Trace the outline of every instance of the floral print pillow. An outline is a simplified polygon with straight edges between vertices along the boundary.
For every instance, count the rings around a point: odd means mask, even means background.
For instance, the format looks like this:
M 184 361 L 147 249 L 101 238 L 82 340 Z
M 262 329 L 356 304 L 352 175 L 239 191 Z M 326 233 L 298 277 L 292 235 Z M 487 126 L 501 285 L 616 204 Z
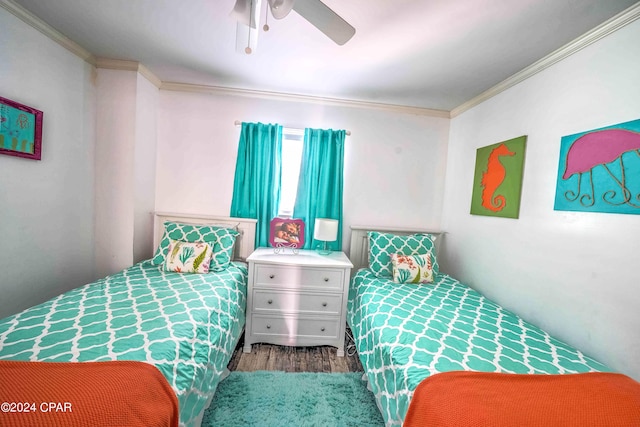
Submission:
M 165 271 L 184 273 L 208 273 L 212 256 L 212 249 L 209 243 L 203 242 L 191 242 L 177 241 L 170 239 L 168 254 L 165 260 L 164 267 Z
M 414 255 L 391 254 L 391 258 L 392 262 L 393 280 L 396 283 L 428 283 L 433 282 L 433 265 L 430 252 L 426 254 Z

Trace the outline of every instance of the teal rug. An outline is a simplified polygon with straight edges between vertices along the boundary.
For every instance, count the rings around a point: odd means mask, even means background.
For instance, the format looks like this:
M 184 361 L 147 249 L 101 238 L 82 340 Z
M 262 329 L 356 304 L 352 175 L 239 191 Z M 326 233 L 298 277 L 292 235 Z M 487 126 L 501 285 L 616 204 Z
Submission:
M 238 426 L 385 426 L 382 417 L 375 403 L 373 395 L 362 380 L 362 373 L 288 373 L 277 371 L 259 371 L 255 372 L 231 372 L 230 376 L 220 383 L 210 406 L 204 413 L 202 427 Z

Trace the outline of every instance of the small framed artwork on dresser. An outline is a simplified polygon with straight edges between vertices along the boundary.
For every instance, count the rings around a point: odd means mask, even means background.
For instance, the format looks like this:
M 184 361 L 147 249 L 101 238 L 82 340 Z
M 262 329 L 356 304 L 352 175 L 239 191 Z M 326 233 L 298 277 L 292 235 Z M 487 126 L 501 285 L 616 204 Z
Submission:
M 270 235 L 269 242 L 271 246 L 277 249 L 280 248 L 286 248 L 299 249 L 305 244 L 305 222 L 301 219 L 285 218 L 275 217 L 270 223 Z

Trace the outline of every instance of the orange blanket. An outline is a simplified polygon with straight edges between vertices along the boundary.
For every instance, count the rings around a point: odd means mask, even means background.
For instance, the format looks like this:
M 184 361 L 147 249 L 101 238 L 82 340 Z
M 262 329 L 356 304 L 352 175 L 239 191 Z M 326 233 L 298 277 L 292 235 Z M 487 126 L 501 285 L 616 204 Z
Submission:
M 552 427 L 618 426 L 623 427 L 640 426 L 640 384 L 627 376 L 611 373 L 590 373 L 559 375 L 530 375 L 456 371 L 437 374 L 423 380 L 416 389 L 405 418 L 404 427 L 426 426 L 431 427 L 513 427 Z
M 165 378 L 157 368 L 147 363 L 126 361 L 63 363 L 7 361 L 0 361 L 0 427 L 60 426 L 71 427 L 101 426 L 154 427 L 177 427 L 179 417 L 177 397 Z

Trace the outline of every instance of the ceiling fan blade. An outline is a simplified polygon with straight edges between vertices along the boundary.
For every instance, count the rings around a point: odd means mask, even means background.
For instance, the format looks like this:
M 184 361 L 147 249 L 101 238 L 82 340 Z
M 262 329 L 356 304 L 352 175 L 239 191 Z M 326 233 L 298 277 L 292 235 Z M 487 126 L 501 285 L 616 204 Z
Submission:
M 352 38 L 355 33 L 355 28 L 348 23 L 323 3 L 319 0 L 294 0 L 293 9 L 295 11 L 339 45 L 343 45 Z
M 231 10 L 230 16 L 231 16 L 240 23 L 255 29 L 257 28 L 258 15 L 260 10 L 259 6 L 260 0 L 237 0 L 232 11 Z
M 295 0 L 267 0 L 272 14 L 275 19 L 281 19 L 287 16 L 293 8 Z

